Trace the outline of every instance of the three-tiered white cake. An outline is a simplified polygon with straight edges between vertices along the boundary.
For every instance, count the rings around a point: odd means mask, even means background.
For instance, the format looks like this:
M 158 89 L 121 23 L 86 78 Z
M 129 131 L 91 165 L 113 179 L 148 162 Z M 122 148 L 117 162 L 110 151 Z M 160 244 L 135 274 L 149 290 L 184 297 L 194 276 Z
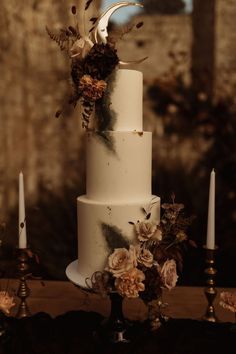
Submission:
M 141 72 L 135 70 L 119 69 L 116 73 L 113 89 L 110 95 L 111 100 L 110 109 L 115 113 L 116 119 L 113 130 L 108 133 L 114 144 L 114 151 L 109 150 L 95 132 L 87 132 L 86 159 L 86 194 L 77 198 L 78 220 L 78 259 L 72 268 L 68 267 L 67 274 L 70 279 L 82 287 L 86 287 L 85 279 L 92 276 L 94 272 L 104 269 L 108 256 L 111 252 L 107 244 L 103 226 L 107 225 L 118 230 L 129 241 L 134 243 L 136 236 L 134 232 L 134 228 L 128 221 L 136 222 L 143 219 L 143 208 L 146 208 L 154 201 L 150 220 L 158 224 L 160 219 L 160 198 L 152 195 L 151 183 L 152 177 L 152 132 L 143 132 L 143 76 Z

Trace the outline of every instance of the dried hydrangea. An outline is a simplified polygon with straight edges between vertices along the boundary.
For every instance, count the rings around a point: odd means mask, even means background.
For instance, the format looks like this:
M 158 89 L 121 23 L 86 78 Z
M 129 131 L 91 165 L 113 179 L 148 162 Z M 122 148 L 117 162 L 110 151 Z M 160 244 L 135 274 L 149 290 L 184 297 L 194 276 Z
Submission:
M 83 75 L 79 83 L 79 89 L 84 99 L 90 101 L 95 101 L 101 98 L 103 95 L 107 86 L 106 82 L 104 80 L 100 80 L 94 79 L 89 75 Z

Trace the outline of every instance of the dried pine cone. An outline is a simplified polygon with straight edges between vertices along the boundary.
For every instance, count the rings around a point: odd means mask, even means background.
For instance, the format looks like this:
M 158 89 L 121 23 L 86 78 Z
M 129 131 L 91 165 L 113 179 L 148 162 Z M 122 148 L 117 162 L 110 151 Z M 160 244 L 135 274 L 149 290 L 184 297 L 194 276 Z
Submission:
M 103 80 L 107 78 L 112 72 L 118 64 L 119 60 L 116 49 L 111 46 L 108 44 L 95 44 L 90 51 L 86 57 L 83 64 L 84 69 L 84 73 L 85 72 L 94 78 L 101 80 Z

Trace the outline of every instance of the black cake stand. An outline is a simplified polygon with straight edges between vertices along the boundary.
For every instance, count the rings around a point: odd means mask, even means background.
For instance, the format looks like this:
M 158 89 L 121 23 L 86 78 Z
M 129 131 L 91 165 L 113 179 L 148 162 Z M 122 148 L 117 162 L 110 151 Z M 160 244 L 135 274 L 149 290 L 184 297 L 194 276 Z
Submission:
M 100 325 L 94 333 L 95 339 L 109 341 L 113 343 L 126 343 L 130 341 L 129 334 L 129 329 L 131 325 L 129 321 L 124 317 L 123 312 L 122 303 L 123 305 L 123 297 L 116 292 L 110 292 L 109 295 L 111 306 L 110 313 L 109 317 L 103 320 Z M 77 287 L 83 291 L 94 292 L 86 283 L 86 278 L 79 273 L 79 264 L 77 259 L 67 266 L 66 271 L 66 275 L 71 282 Z

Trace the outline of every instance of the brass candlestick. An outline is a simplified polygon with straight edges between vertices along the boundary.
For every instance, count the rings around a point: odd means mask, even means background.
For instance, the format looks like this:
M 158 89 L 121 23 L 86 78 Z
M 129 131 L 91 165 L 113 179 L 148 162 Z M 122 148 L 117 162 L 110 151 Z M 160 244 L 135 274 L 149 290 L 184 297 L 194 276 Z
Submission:
M 217 322 L 218 320 L 215 314 L 215 311 L 213 303 L 217 294 L 217 291 L 215 287 L 215 278 L 217 271 L 215 268 L 215 261 L 214 257 L 216 248 L 214 249 L 207 249 L 206 247 L 206 264 L 207 266 L 205 270 L 205 274 L 207 275 L 206 284 L 206 288 L 205 286 L 204 292 L 208 302 L 208 304 L 205 315 L 203 316 L 203 320 L 205 320 L 211 322 Z
M 17 296 L 20 298 L 20 302 L 18 310 L 16 316 L 18 318 L 27 317 L 31 315 L 26 299 L 30 294 L 30 290 L 27 284 L 27 278 L 29 274 L 28 270 L 29 270 L 27 249 L 19 249 L 19 254 L 18 258 L 19 262 L 18 264 L 19 276 L 19 287 L 17 292 Z

